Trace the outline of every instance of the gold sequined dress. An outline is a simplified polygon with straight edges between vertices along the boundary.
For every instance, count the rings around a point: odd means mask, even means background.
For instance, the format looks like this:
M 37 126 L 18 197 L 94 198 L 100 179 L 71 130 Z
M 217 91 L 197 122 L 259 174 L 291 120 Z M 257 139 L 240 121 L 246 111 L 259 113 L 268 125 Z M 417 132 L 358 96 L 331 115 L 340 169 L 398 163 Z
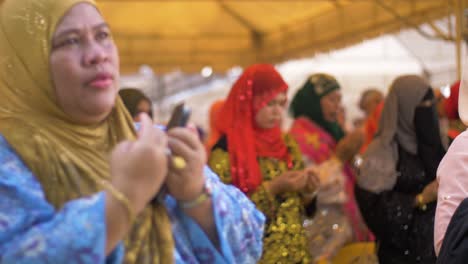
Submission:
M 263 241 L 263 254 L 261 260 L 257 263 L 281 263 L 285 264 L 296 263 L 310 263 L 312 258 L 307 251 L 307 242 L 304 230 L 302 226 L 305 211 L 305 207 L 301 195 L 295 192 L 289 192 L 278 195 L 274 197 L 265 190 L 263 183 L 255 192 L 250 195 L 250 199 L 254 202 L 259 210 L 263 212 L 267 219 Z M 229 154 L 226 150 L 226 137 L 222 137 L 215 146 L 209 158 L 209 165 L 216 174 L 220 177 L 222 181 L 228 184 L 232 184 L 230 169 Z M 286 162 L 271 158 L 263 157 L 258 158 L 258 159 L 264 182 L 271 180 L 288 170 Z M 283 137 L 292 157 L 293 165 L 292 170 L 300 170 L 304 167 L 299 149 L 296 143 L 287 133 Z

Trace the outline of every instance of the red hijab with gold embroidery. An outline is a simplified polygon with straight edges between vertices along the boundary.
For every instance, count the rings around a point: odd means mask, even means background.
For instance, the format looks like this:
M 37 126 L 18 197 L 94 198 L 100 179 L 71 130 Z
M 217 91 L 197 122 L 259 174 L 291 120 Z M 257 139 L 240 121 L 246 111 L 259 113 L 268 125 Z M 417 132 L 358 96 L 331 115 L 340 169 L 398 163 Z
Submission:
M 280 126 L 269 129 L 263 129 L 257 126 L 255 120 L 256 114 L 272 100 L 279 93 L 287 91 L 288 86 L 280 75 L 271 64 L 256 64 L 247 68 L 233 86 L 221 110 L 217 120 L 217 125 L 226 136 L 228 145 L 228 150 L 230 158 L 232 183 L 246 193 L 250 193 L 256 189 L 262 182 L 262 177 L 260 168 L 257 159 L 259 157 L 268 157 L 286 161 L 290 163 L 290 156 L 286 145 L 282 137 Z

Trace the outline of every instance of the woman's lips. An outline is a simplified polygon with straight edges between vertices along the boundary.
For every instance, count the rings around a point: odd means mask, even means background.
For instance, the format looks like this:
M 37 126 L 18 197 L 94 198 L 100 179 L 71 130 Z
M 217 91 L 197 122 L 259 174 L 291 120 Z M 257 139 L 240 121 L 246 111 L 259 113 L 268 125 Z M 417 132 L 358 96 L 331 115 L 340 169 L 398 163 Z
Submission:
M 112 85 L 114 80 L 113 81 L 112 75 L 108 74 L 98 74 L 98 75 L 94 77 L 94 79 L 89 82 L 88 85 L 95 88 L 100 89 L 105 89 L 111 86 Z
M 101 89 L 104 89 L 110 87 L 112 85 L 113 81 L 111 78 L 107 78 L 105 79 L 101 79 L 93 81 L 90 84 L 90 86 Z

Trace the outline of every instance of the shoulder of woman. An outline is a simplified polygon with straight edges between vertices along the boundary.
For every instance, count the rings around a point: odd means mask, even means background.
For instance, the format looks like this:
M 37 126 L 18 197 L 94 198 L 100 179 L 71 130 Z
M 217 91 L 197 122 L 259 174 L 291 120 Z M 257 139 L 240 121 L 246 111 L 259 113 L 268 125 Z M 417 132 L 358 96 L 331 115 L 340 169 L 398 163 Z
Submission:
M 22 189 L 26 188 L 33 191 L 31 195 L 36 195 L 36 198 L 43 198 L 43 194 L 39 183 L 34 176 L 30 170 L 23 162 L 21 158 L 15 151 L 7 141 L 5 137 L 0 134 L 0 185 L 5 184 L 14 190 L 17 190 L 14 188 Z
M 8 145 L 6 140 L 2 134 L 0 134 L 0 147 L 3 147 Z
M 0 166 L 4 166 L 3 165 L 6 161 L 7 160 L 13 158 L 13 157 L 18 158 L 18 156 L 12 147 L 8 142 L 4 136 L 0 134 Z
M 453 141 L 439 165 L 437 173 L 438 177 L 443 176 L 447 173 L 447 177 L 452 177 L 450 172 L 457 168 L 464 168 L 466 165 L 466 161 L 468 158 L 468 151 L 466 150 L 466 146 L 468 143 L 468 129 L 456 137 L 454 141 Z

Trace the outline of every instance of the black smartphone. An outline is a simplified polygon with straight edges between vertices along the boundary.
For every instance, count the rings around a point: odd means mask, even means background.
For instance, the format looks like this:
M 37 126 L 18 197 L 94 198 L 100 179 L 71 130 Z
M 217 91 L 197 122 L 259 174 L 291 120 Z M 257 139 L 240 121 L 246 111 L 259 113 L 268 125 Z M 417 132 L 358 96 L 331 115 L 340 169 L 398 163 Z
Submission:
M 190 108 L 186 106 L 184 102 L 177 104 L 173 111 L 166 128 L 168 130 L 175 127 L 185 127 L 190 117 L 191 112 Z
M 173 110 L 171 117 L 166 127 L 166 131 L 168 131 L 172 128 L 177 127 L 184 127 L 186 126 L 190 116 L 191 112 L 190 108 L 186 106 L 184 102 L 177 104 L 176 106 Z M 157 195 L 152 199 L 151 203 L 156 203 L 158 202 L 162 204 L 166 195 L 167 191 L 165 186 L 163 185 L 161 189 Z

